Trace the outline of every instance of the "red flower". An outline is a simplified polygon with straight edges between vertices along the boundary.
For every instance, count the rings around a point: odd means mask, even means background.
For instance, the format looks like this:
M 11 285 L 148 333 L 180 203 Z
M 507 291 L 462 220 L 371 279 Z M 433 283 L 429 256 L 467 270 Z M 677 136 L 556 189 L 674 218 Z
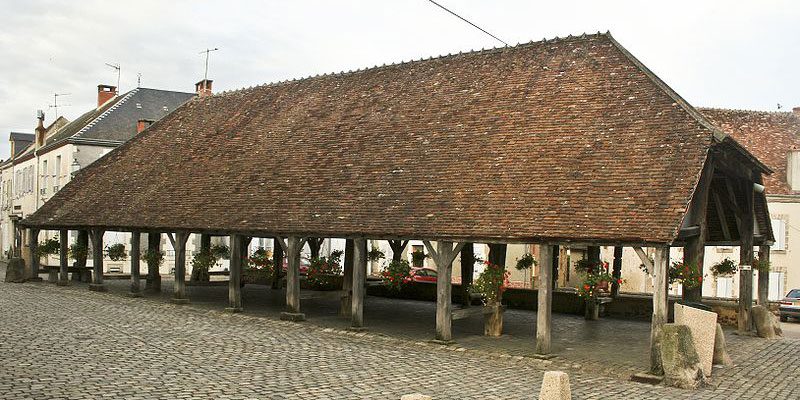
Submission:
M 591 289 L 590 288 L 590 286 L 588 285 L 584 285 L 584 289 L 587 290 Z
M 622 282 L 622 279 L 617 279 L 617 283 L 620 284 L 622 284 L 623 280 Z
M 698 282 L 702 282 L 702 277 L 698 277 Z

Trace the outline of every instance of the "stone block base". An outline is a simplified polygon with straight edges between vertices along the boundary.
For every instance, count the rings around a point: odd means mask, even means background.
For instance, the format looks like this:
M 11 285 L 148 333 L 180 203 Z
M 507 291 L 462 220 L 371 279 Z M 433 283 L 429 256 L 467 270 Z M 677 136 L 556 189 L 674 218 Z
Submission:
M 21 283 L 25 281 L 25 263 L 23 259 L 19 258 L 11 258 L 8 263 L 6 268 L 5 283 Z
M 188 298 L 172 298 L 171 301 L 173 304 L 182 305 L 189 304 L 189 302 L 190 302 Z
M 281 320 L 297 322 L 304 321 L 305 319 L 305 314 L 303 313 L 298 313 L 282 312 L 280 316 Z
M 544 360 L 548 360 L 557 357 L 555 354 L 533 354 L 533 358 Z
M 539 400 L 571 400 L 571 392 L 569 378 L 566 373 L 559 371 L 548 371 L 545 372 L 540 391 Z
M 37 276 L 33 277 L 26 279 L 27 282 L 43 282 L 43 279 L 41 277 Z
M 648 373 L 638 373 L 631 376 L 630 380 L 634 382 L 644 383 L 648 384 L 657 385 L 661 384 L 663 381 L 663 376 L 655 375 Z
M 56 282 L 57 287 L 58 286 L 71 286 L 71 282 L 69 280 L 63 281 L 64 280 L 60 280 Z
M 224 309 L 225 312 L 232 313 L 239 313 L 243 311 L 243 308 L 239 307 L 228 307 Z
M 131 292 L 127 293 L 127 296 L 133 298 L 139 298 L 143 297 L 143 294 L 140 292 Z
M 348 328 L 349 331 L 360 332 L 366 331 L 367 329 L 368 328 L 361 326 L 363 327 L 356 327 L 352 326 Z
M 428 341 L 433 344 L 443 345 L 445 346 L 454 345 L 456 342 L 452 340 L 447 340 L 435 339 Z
M 107 286 L 104 284 L 98 284 L 93 283 L 89 284 L 89 289 L 90 291 L 101 292 L 107 292 L 108 290 Z

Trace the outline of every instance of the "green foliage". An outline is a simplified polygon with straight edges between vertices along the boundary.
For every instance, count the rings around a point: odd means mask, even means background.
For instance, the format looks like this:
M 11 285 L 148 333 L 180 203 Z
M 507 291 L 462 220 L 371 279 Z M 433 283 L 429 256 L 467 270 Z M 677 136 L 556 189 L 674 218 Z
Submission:
M 39 258 L 59 254 L 60 250 L 60 245 L 59 240 L 54 238 L 50 238 L 38 244 L 36 254 Z
M 337 281 L 336 277 L 342 275 L 342 268 L 340 263 L 343 252 L 339 251 L 334 251 L 327 257 L 320 257 L 311 259 L 307 274 L 307 280 L 310 287 L 314 290 L 326 290 L 333 289 Z
M 77 243 L 74 243 L 69 247 L 68 254 L 70 258 L 77 261 L 86 259 L 88 255 L 88 247 Z
M 527 253 L 520 257 L 517 261 L 516 266 L 517 270 L 525 270 L 530 269 L 538 264 L 538 262 L 532 254 Z
M 385 258 L 385 253 L 379 249 L 375 248 L 373 248 L 368 252 L 367 257 L 368 261 L 378 261 Z
M 272 280 L 274 266 L 273 265 L 272 254 L 263 248 L 257 248 L 247 260 L 247 265 L 244 269 L 242 278 L 244 282 L 265 284 Z
M 727 276 L 734 275 L 737 271 L 738 267 L 735 262 L 726 257 L 726 258 L 712 266 L 711 271 L 714 276 Z
M 484 304 L 492 304 L 501 302 L 502 294 L 508 286 L 508 279 L 510 272 L 506 271 L 504 266 L 492 264 L 487 261 L 485 263 L 486 267 L 480 274 L 472 286 L 472 290 L 480 295 Z
M 575 270 L 576 272 L 588 275 L 598 273 L 603 269 L 608 270 L 608 263 L 601 261 L 591 261 L 586 258 L 580 260 L 576 263 Z
M 191 280 L 197 282 L 206 282 L 210 281 L 209 271 L 218 261 L 220 259 L 208 250 L 201 250 L 193 255 L 191 262 L 192 271 L 191 276 Z
M 109 258 L 113 261 L 123 261 L 127 259 L 127 255 L 125 245 L 121 243 L 117 243 L 106 247 L 107 254 Z
M 769 260 L 763 260 L 763 261 L 758 258 L 754 258 L 753 261 L 753 268 L 757 270 L 760 273 L 768 273 L 771 269 L 771 264 Z
M 399 260 L 390 262 L 381 274 L 382 282 L 393 292 L 400 292 L 404 286 L 410 282 L 411 272 L 411 267 L 406 260 Z
M 695 288 L 702 285 L 703 277 L 702 272 L 698 266 L 694 264 L 685 264 L 681 262 L 673 262 L 669 269 L 668 274 L 669 282 L 670 284 L 679 283 L 688 288 Z
M 155 269 L 159 268 L 163 262 L 165 253 L 161 251 L 149 249 L 142 255 L 142 259 L 148 264 L 148 268 Z
M 210 251 L 212 255 L 218 259 L 224 259 L 229 260 L 231 255 L 229 246 L 222 244 L 218 244 L 210 247 Z

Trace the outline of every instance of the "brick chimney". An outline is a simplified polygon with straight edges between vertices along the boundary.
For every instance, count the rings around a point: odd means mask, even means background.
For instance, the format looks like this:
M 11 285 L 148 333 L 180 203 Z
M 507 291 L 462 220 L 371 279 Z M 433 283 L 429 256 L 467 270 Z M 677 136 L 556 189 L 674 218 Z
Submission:
M 97 106 L 98 108 L 117 95 L 117 87 L 109 85 L 104 85 L 100 84 L 102 85 L 98 85 L 98 101 Z
M 142 132 L 143 131 L 155 122 L 154 120 L 146 119 L 139 119 L 137 122 L 137 134 Z
M 35 130 L 35 148 L 39 148 L 43 146 L 45 142 L 46 134 L 46 129 L 44 126 L 44 120 L 45 116 L 43 110 L 38 110 L 37 113 L 38 126 Z
M 212 95 L 212 80 L 205 79 L 196 83 L 196 92 L 199 97 L 204 97 Z

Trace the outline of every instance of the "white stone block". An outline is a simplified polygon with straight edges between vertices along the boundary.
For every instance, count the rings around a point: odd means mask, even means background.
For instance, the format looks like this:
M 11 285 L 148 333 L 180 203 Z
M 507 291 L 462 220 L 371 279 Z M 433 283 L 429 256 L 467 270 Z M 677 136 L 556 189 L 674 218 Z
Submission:
M 408 394 L 401 396 L 401 400 L 432 400 L 432 397 L 418 393 L 414 393 L 412 394 Z
M 571 393 L 569 381 L 569 377 L 566 373 L 559 371 L 547 371 L 544 376 L 540 391 L 539 400 L 571 400 Z
M 717 321 L 717 313 L 707 311 L 675 303 L 674 308 L 674 312 L 675 324 L 684 325 L 689 327 L 696 350 L 699 357 L 701 368 L 706 377 L 711 377 Z

